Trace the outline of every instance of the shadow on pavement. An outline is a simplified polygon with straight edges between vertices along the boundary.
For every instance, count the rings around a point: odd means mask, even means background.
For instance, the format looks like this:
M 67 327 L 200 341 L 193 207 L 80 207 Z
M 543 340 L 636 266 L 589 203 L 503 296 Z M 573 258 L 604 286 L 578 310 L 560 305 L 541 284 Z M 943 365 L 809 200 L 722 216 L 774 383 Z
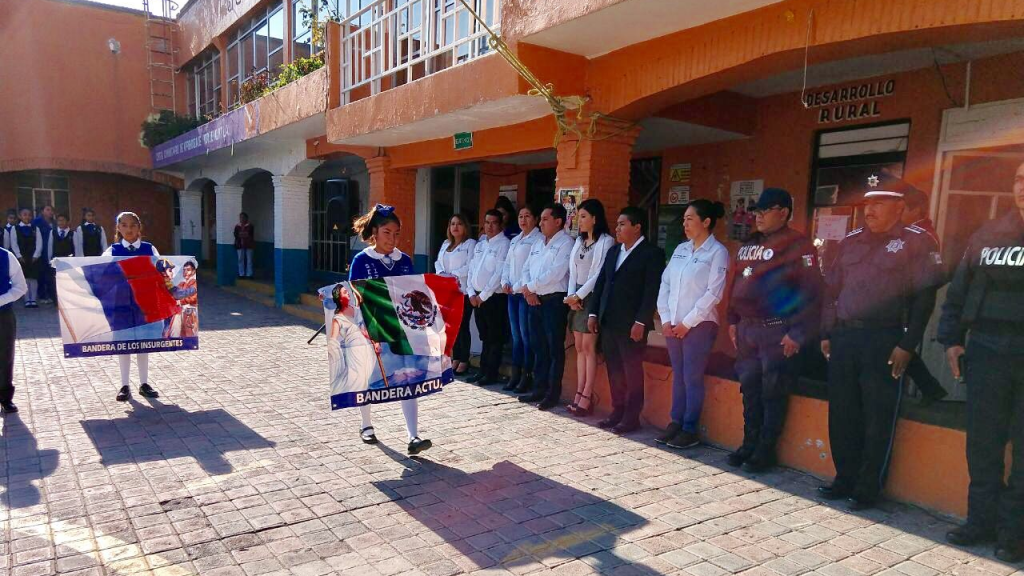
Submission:
M 81 425 L 101 456 L 101 463 L 107 466 L 126 463 L 136 463 L 187 457 L 194 458 L 204 471 L 212 475 L 228 474 L 234 469 L 225 457 L 226 452 L 275 447 L 274 443 L 265 439 L 222 409 L 188 412 L 176 406 L 152 400 L 142 403 L 133 399 L 128 402 L 133 409 L 125 418 L 80 421 Z
M 428 460 L 409 457 L 379 443 L 380 450 L 405 467 L 399 479 L 372 482 L 374 486 L 415 519 L 483 568 L 502 563 L 509 570 L 551 567 L 579 558 L 602 572 L 632 562 L 628 559 L 618 556 L 613 548 L 626 543 L 619 537 L 623 533 L 639 529 L 648 523 L 643 517 L 617 505 L 571 487 L 553 481 L 507 461 L 497 462 L 491 469 L 470 473 Z M 629 573 L 639 575 L 658 573 L 635 563 Z
M 21 419 L 18 413 L 4 415 L 2 422 L 2 434 L 0 440 L 0 461 L 3 467 L 3 473 L 0 477 L 0 485 L 4 489 L 0 493 L 0 508 L 14 509 L 35 506 L 41 502 L 41 494 L 39 489 L 33 482 L 44 478 L 54 473 L 59 463 L 59 451 L 54 449 L 39 450 L 36 438 Z

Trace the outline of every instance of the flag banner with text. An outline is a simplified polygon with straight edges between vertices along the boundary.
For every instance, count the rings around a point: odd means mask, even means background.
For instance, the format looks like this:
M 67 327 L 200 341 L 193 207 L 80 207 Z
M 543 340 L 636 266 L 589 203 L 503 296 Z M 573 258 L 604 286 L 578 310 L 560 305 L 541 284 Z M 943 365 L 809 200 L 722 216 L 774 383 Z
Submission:
M 345 282 L 324 287 L 319 291 L 323 300 L 328 339 L 332 409 L 383 403 L 420 397 L 442 390 L 444 385 L 453 380 L 451 353 L 463 315 L 463 297 L 455 278 L 427 274 Z
M 197 263 L 194 258 L 186 256 L 134 256 L 128 257 L 99 256 L 79 258 L 55 258 L 52 263 L 56 271 L 57 303 L 65 357 L 76 357 L 176 351 L 198 349 Z

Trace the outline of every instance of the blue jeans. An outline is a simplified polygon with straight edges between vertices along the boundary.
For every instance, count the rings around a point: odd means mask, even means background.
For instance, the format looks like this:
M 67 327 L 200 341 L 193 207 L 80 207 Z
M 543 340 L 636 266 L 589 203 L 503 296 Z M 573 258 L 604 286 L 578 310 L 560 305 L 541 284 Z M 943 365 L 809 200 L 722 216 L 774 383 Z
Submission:
M 541 306 L 529 306 L 531 323 L 530 343 L 535 353 L 534 376 L 534 390 L 553 394 L 556 390 L 560 393 L 565 357 L 565 343 L 568 308 L 563 302 L 566 293 L 560 292 L 541 297 Z
M 673 371 L 672 404 L 670 414 L 672 421 L 680 425 L 683 431 L 697 433 L 705 394 L 704 375 L 718 331 L 718 324 L 706 320 L 691 329 L 684 338 L 666 337 L 666 343 Z
M 527 370 L 531 369 L 534 363 L 533 351 L 529 341 L 529 307 L 523 295 L 519 294 L 513 294 L 508 296 L 508 311 L 513 345 L 512 356 L 513 365 Z

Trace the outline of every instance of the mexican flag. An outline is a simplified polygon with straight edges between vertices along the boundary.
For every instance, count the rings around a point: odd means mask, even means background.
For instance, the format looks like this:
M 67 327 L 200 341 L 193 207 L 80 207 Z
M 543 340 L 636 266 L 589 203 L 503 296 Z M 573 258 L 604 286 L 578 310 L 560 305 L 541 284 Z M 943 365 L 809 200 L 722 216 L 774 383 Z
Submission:
M 464 297 L 455 278 L 427 274 L 355 281 L 351 284 L 361 295 L 361 312 L 369 337 L 379 343 L 387 343 L 392 353 L 404 355 L 429 356 L 450 356 L 460 327 L 463 311 Z

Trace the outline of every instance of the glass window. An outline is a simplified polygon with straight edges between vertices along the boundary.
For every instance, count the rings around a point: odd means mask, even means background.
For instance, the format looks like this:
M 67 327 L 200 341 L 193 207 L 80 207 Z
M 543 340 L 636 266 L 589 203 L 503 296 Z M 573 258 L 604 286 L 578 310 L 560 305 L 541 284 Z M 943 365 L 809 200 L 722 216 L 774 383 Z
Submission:
M 238 53 L 238 45 L 237 43 L 230 46 L 227 51 L 227 56 L 228 64 L 227 73 L 229 78 L 237 77 L 239 72 Z
M 243 78 L 247 79 L 252 75 L 254 64 L 253 35 L 248 35 L 241 40 L 241 69 Z
M 265 22 L 255 31 L 255 56 L 254 65 L 259 70 L 267 69 L 268 61 L 269 25 Z

